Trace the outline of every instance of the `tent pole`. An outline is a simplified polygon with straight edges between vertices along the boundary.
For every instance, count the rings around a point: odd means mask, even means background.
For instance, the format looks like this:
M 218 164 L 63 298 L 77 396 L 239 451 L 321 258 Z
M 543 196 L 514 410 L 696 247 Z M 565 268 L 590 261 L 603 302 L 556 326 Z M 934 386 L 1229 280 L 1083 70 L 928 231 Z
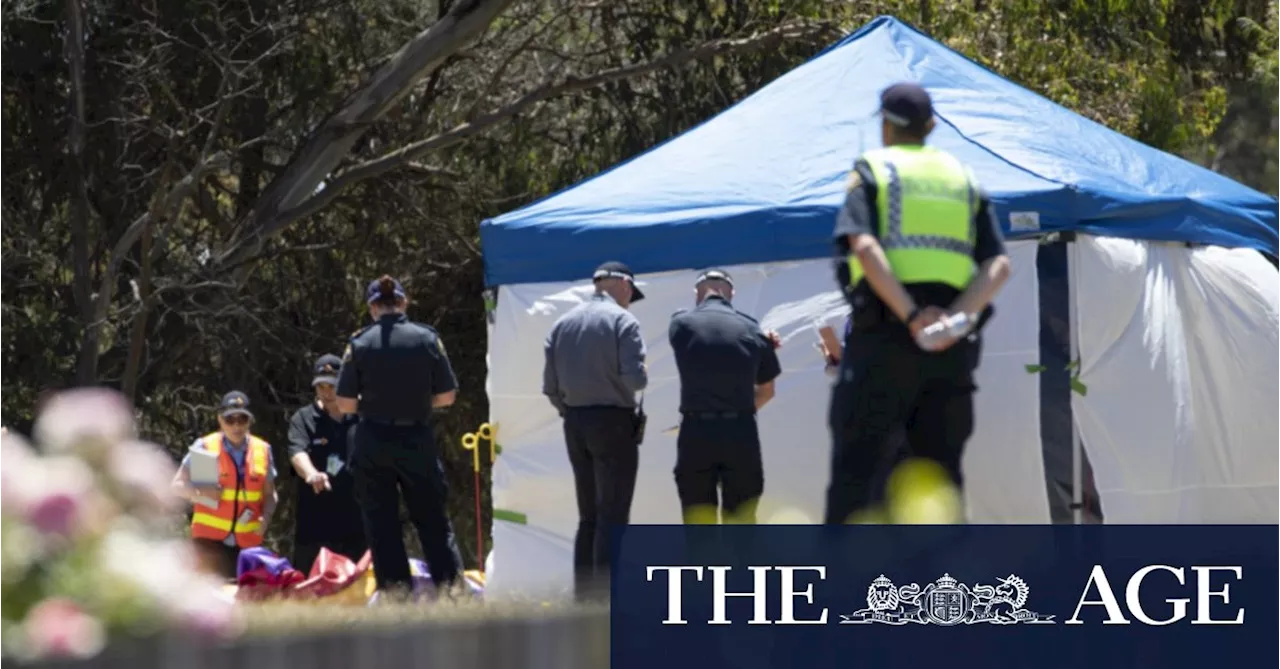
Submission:
M 1076 239 L 1062 242 L 1067 244 L 1068 274 L 1068 292 L 1070 321 L 1069 326 L 1069 349 L 1072 362 L 1080 359 L 1078 347 L 1078 337 L 1079 317 L 1077 289 L 1077 276 Z M 1072 516 L 1074 525 L 1083 524 L 1083 447 L 1073 410 L 1070 429 L 1072 434 Z M 1069 401 L 1073 401 L 1074 389 L 1068 392 Z M 1077 366 L 1075 374 L 1079 374 L 1080 370 Z

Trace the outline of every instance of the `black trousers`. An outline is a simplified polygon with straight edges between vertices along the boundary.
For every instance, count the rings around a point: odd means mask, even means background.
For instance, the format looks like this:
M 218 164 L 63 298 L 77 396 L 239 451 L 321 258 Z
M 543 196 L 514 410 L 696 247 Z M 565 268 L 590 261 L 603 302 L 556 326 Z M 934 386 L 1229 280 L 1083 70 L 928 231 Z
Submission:
M 430 425 L 395 426 L 361 420 L 357 427 L 350 465 L 367 541 L 371 551 L 378 589 L 409 589 L 412 583 L 407 554 L 403 541 L 397 487 L 404 496 L 411 520 L 416 528 L 431 578 L 438 586 L 455 582 L 459 577 L 461 561 L 445 506 L 447 487 Z
M 755 415 L 745 413 L 735 417 L 714 417 L 694 414 L 683 416 L 677 439 L 677 460 L 674 471 L 675 482 L 686 523 L 700 522 L 709 510 L 721 511 L 724 523 L 755 524 L 758 501 L 763 491 L 764 481 L 761 448 Z
M 973 431 L 973 372 L 977 367 L 980 351 L 979 339 L 962 340 L 941 353 L 927 353 L 918 348 L 902 325 L 889 326 L 850 334 L 831 400 L 829 422 L 833 440 L 831 478 L 827 495 L 825 523 L 842 524 L 850 514 L 868 509 L 876 491 L 876 478 L 887 462 L 892 462 L 903 430 L 909 455 L 935 460 L 945 469 L 956 486 L 962 486 L 961 461 L 965 444 Z
M 608 593 L 611 538 L 612 527 L 628 524 L 638 468 L 638 445 L 635 439 L 634 410 L 612 407 L 582 407 L 567 409 L 564 416 L 564 430 L 568 454 L 574 475 L 579 518 L 574 549 L 575 594 L 580 600 L 600 597 Z
M 237 578 L 238 558 L 241 550 L 238 546 L 228 545 L 222 542 L 205 539 L 192 539 L 193 545 L 202 564 L 217 576 L 234 582 Z
M 331 551 L 348 557 L 354 562 L 358 562 L 368 549 L 368 540 L 362 535 L 342 539 L 319 541 L 295 542 L 292 566 L 305 574 L 309 574 L 321 548 L 327 548 Z

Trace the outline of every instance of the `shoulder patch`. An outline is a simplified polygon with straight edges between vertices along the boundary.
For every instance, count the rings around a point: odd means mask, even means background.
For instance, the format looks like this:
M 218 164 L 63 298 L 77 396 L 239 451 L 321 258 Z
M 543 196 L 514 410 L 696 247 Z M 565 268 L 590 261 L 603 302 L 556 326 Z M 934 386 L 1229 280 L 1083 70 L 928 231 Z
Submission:
M 436 344 L 438 348 L 442 354 L 447 355 L 447 351 L 444 343 L 442 338 L 437 334 L 436 338 Z
M 349 342 L 343 352 L 342 360 L 344 364 L 352 360 L 352 346 Z
M 853 191 L 862 185 L 863 181 L 862 176 L 856 168 L 851 170 L 846 182 L 846 191 Z

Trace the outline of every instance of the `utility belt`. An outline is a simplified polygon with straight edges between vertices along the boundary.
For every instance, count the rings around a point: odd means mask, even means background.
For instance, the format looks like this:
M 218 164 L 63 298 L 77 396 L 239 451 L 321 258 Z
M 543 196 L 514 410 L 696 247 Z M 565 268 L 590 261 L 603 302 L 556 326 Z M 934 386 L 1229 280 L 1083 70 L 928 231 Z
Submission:
M 391 427 L 424 427 L 430 425 L 431 418 L 415 419 L 388 419 L 372 417 L 361 415 L 359 419 L 363 422 L 375 425 Z
M 743 411 L 739 412 L 735 411 L 706 412 L 690 411 L 681 411 L 682 418 L 686 420 L 734 420 L 751 418 L 755 417 L 755 411 Z

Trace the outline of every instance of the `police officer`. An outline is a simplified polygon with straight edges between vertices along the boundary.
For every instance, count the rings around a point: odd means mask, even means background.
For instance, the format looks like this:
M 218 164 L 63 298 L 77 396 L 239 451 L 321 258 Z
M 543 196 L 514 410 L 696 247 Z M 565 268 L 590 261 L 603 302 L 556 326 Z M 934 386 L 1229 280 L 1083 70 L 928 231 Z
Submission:
M 627 308 L 644 297 L 629 267 L 621 262 L 605 262 L 593 272 L 594 296 L 557 319 L 545 341 L 543 393 L 562 417 L 568 456 L 574 476 L 579 519 L 574 548 L 575 597 L 590 600 L 607 592 L 612 527 L 628 524 L 638 469 L 639 445 L 643 438 L 644 417 L 636 395 L 647 387 L 646 348 L 638 321 Z
M 963 448 L 973 429 L 973 374 L 980 356 L 978 332 L 991 313 L 989 305 L 1011 272 L 991 203 L 972 173 L 953 156 L 923 143 L 935 125 L 930 96 L 918 84 L 900 83 L 887 88 L 881 95 L 883 149 L 869 151 L 856 161 L 835 230 L 838 278 L 852 305 L 853 327 L 846 341 L 829 415 L 834 444 L 825 520 L 829 524 L 842 523 L 870 506 L 873 479 L 892 445 L 891 433 L 905 426 L 911 455 L 936 461 L 959 489 Z M 923 328 L 960 312 L 978 320 L 978 326 L 959 336 L 949 336 L 926 352 L 915 340 Z
M 337 375 L 342 363 L 338 356 L 329 354 L 320 357 L 313 366 L 314 400 L 296 411 L 290 419 L 288 434 L 289 459 L 298 478 L 293 566 L 305 573 L 309 571 L 322 547 L 357 561 L 362 558 L 368 547 L 348 463 L 350 446 L 357 421 L 355 414 L 344 414 L 338 406 L 336 393 Z
M 410 517 L 416 527 L 431 577 L 437 588 L 452 588 L 458 581 L 461 562 L 445 506 L 447 490 L 431 423 L 433 410 L 453 405 L 458 385 L 439 335 L 433 328 L 410 321 L 404 313 L 409 299 L 400 283 L 386 274 L 368 285 L 367 301 L 374 323 L 354 333 L 345 351 L 338 380 L 337 393 L 340 411 L 359 414 L 350 465 L 379 590 L 406 593 L 413 588 L 408 558 L 402 538 L 397 487 L 403 492 Z
M 701 274 L 696 281 L 696 306 L 691 310 L 679 310 L 673 315 L 669 328 L 669 340 L 681 382 L 680 410 L 682 417 L 677 440 L 677 459 L 674 476 L 686 524 L 714 523 L 721 512 L 725 523 L 755 524 L 757 506 L 764 484 L 761 448 L 755 415 L 774 395 L 774 381 L 782 373 L 776 351 L 777 335 L 764 333 L 754 318 L 732 308 L 734 284 L 729 273 L 714 268 Z

